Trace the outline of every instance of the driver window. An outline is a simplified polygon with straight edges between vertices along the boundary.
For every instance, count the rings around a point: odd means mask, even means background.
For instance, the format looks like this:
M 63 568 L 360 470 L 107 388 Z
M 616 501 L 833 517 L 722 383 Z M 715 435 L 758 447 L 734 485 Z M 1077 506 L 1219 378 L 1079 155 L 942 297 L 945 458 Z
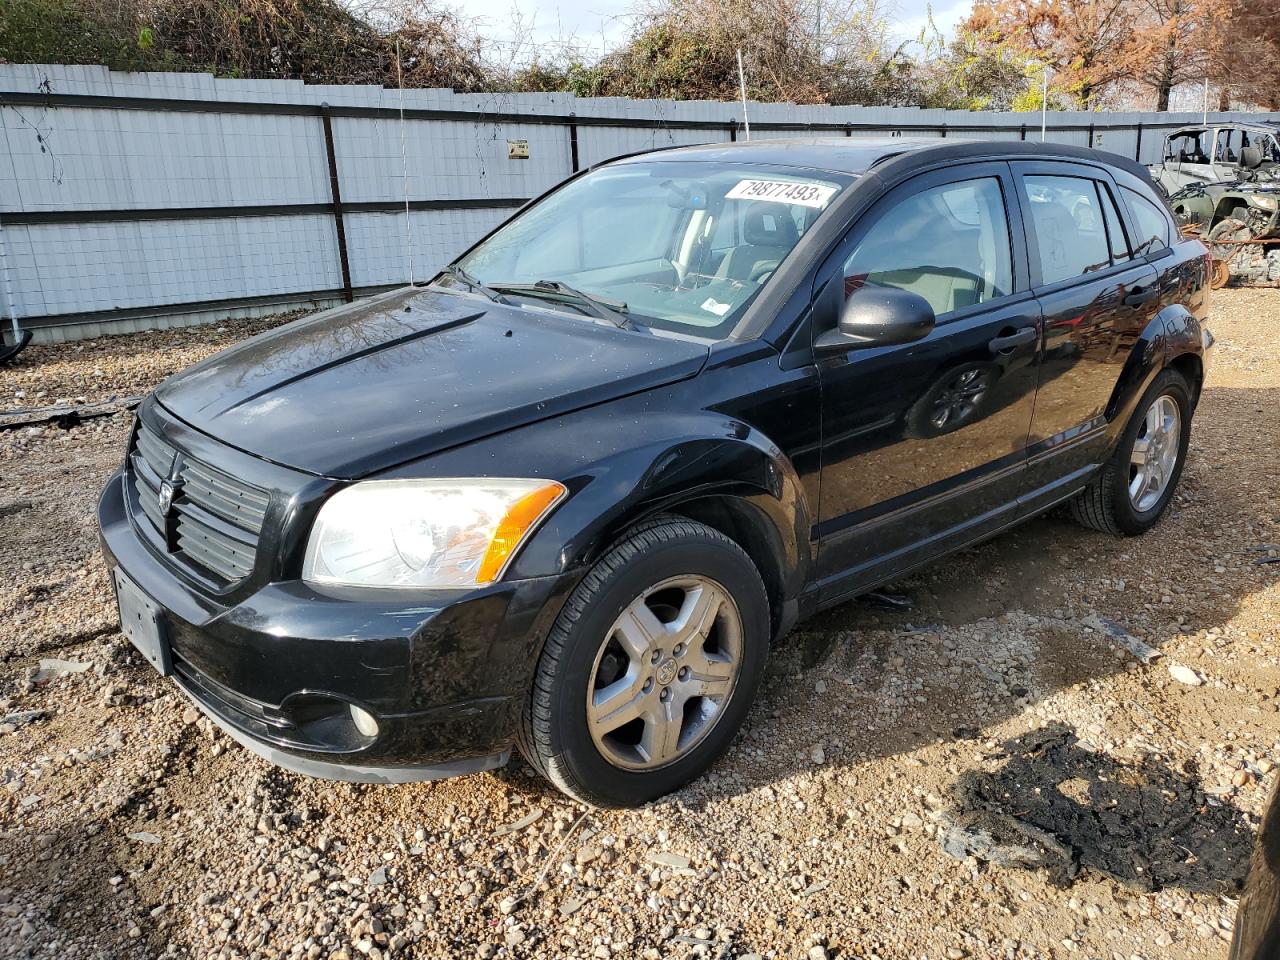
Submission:
M 1204 163 L 1208 162 L 1201 145 L 1201 139 L 1203 132 L 1187 133 L 1169 139 L 1166 160 L 1187 163 Z
M 872 225 L 844 264 L 844 296 L 864 286 L 888 286 L 915 292 L 929 302 L 937 317 L 1008 294 L 1013 290 L 1010 233 L 999 179 L 989 177 L 949 183 L 921 191 L 885 210 Z

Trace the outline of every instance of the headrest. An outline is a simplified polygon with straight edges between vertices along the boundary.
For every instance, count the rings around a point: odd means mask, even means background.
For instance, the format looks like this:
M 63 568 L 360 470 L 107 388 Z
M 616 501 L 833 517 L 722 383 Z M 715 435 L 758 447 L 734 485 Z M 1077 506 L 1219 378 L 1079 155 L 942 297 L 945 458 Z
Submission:
M 791 248 L 797 243 L 799 235 L 795 223 L 786 204 L 758 201 L 749 205 L 743 214 L 743 236 L 745 243 L 752 245 Z

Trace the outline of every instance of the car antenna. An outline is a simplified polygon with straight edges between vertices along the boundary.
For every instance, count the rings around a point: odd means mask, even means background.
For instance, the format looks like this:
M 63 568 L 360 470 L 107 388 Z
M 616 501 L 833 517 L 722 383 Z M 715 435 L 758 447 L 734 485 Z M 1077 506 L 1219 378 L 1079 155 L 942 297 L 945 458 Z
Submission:
M 737 48 L 737 62 L 740 84 L 740 89 L 743 108 L 743 116 L 746 140 L 750 141 L 751 137 L 749 121 L 747 113 L 747 97 L 741 49 Z
M 396 62 L 399 99 L 400 137 L 404 191 L 405 225 L 406 231 L 406 260 L 408 285 L 413 286 L 415 279 L 413 239 L 410 215 L 409 182 L 408 175 L 404 97 L 404 91 L 402 73 L 401 42 L 397 34 L 396 41 Z

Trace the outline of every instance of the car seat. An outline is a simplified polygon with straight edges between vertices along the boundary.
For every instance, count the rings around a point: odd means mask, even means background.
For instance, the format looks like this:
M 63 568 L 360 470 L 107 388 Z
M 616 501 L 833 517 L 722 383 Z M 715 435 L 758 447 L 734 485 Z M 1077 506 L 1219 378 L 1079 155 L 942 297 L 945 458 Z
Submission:
M 743 212 L 741 225 L 743 242 L 726 253 L 716 272 L 718 278 L 737 280 L 743 282 L 757 282 L 777 267 L 799 240 L 799 232 L 786 204 L 758 201 L 747 206 Z
M 1036 203 L 1032 207 L 1032 217 L 1046 283 L 1080 274 L 1087 265 L 1081 258 L 1079 230 L 1075 220 L 1070 211 L 1059 202 Z

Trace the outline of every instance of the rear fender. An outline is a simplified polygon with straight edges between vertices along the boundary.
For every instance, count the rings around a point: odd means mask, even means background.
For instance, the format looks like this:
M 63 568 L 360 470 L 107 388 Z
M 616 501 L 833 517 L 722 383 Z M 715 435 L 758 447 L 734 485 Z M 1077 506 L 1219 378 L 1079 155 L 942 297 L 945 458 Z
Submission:
M 1138 402 L 1155 377 L 1181 357 L 1192 356 L 1196 358 L 1195 370 L 1203 371 L 1203 342 L 1201 322 L 1181 304 L 1170 304 L 1162 309 L 1148 324 L 1131 349 L 1108 405 L 1109 434 L 1112 441 L 1118 440 L 1135 411 Z M 1193 400 L 1197 397 L 1202 376 L 1198 374 L 1192 384 Z
M 1163 315 L 1166 308 L 1150 320 L 1130 349 L 1108 404 L 1107 414 L 1109 444 L 1114 444 L 1123 432 L 1137 404 L 1143 393 L 1165 365 L 1168 338 L 1166 321 Z

